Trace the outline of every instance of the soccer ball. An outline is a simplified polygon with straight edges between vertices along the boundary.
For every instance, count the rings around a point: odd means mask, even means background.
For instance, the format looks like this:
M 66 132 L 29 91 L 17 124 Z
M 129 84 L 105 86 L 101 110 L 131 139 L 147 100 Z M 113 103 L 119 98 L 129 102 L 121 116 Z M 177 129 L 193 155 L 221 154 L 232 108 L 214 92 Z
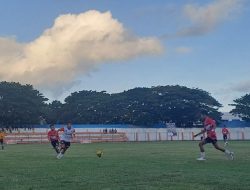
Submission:
M 102 150 L 98 150 L 97 149 L 96 154 L 99 158 L 103 155 L 103 151 Z

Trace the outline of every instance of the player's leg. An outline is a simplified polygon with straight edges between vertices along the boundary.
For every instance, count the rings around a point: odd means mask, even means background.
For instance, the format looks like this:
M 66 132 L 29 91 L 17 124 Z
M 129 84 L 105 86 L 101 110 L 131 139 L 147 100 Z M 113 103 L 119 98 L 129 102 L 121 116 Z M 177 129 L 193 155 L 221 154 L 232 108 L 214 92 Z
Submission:
M 228 141 L 226 140 L 228 140 L 228 136 L 226 135 L 225 134 L 224 141 L 224 145 L 227 146 L 228 145 Z
M 58 147 L 57 143 L 58 144 L 57 142 L 59 141 L 51 141 L 51 144 L 54 149 L 56 152 L 57 153 L 59 153 Z
M 70 146 L 70 142 L 65 142 L 65 148 L 63 152 L 64 155 L 66 151 Z
M 4 148 L 3 139 L 0 139 L 1 149 L 4 150 Z
M 219 150 L 223 152 L 225 152 L 225 149 L 219 146 L 217 142 L 217 140 L 213 140 L 213 143 L 212 143 L 214 147 L 218 150 Z
M 58 140 L 55 141 L 56 152 L 59 153 L 60 151 L 60 144 Z
M 61 141 L 60 143 L 59 154 L 57 156 L 58 159 L 61 159 L 63 157 L 63 153 L 65 152 L 66 145 L 65 147 L 65 141 Z
M 200 156 L 200 157 L 196 159 L 198 160 L 205 160 L 205 153 L 204 146 L 207 142 L 207 138 L 205 139 L 203 139 L 203 140 L 199 142 Z
M 224 152 L 227 157 L 232 160 L 234 159 L 234 153 L 230 151 L 227 149 L 225 149 L 219 146 L 217 142 L 217 140 L 213 142 L 213 145 L 216 149 L 222 151 L 220 152 Z
M 60 144 L 61 145 L 59 151 L 60 149 L 60 152 L 64 150 L 65 148 L 65 141 L 61 141 Z
M 70 142 L 62 141 L 61 142 L 61 148 L 60 152 L 57 156 L 58 159 L 62 158 L 64 155 L 66 151 L 70 146 Z

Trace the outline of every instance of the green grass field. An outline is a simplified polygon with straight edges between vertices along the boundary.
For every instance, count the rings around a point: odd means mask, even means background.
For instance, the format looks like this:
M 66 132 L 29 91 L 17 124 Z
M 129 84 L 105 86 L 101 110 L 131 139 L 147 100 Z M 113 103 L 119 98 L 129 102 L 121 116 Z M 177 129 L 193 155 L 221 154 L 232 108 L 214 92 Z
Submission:
M 214 149 L 210 144 L 205 146 L 207 157 L 207 161 L 195 161 L 199 155 L 198 142 L 166 142 L 144 143 L 107 143 L 85 144 L 73 144 L 63 159 L 57 160 L 56 155 L 49 145 L 8 145 L 5 151 L 0 151 L 0 190 L 38 190 L 43 189 L 50 190 L 161 190 L 219 190 L 223 189 L 232 190 L 250 190 L 250 141 L 232 141 L 229 146 L 235 153 L 235 161 L 227 160 L 224 154 Z M 98 148 L 104 149 L 104 154 L 102 158 L 98 158 L 95 153 Z

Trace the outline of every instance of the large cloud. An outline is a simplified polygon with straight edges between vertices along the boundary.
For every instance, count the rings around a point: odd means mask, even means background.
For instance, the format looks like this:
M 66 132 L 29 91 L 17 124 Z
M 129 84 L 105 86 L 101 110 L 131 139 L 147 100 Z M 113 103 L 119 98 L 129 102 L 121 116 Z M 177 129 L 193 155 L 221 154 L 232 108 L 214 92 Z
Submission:
M 245 93 L 250 93 L 250 80 L 246 80 L 248 81 L 242 81 L 237 84 L 233 85 L 231 88 L 232 91 L 240 92 Z
M 242 7 L 244 0 L 217 0 L 213 2 L 204 6 L 200 6 L 192 4 L 189 4 L 184 7 L 184 11 L 183 11 L 186 18 L 191 22 L 191 26 L 189 27 L 184 28 L 178 32 L 178 36 L 191 36 L 202 35 L 212 31 L 214 29 L 221 23 L 229 18 L 234 13 L 238 11 Z
M 163 48 L 157 39 L 152 37 L 146 38 L 140 38 L 129 33 L 120 22 L 113 18 L 110 12 L 101 13 L 95 10 L 76 15 L 74 14 L 60 15 L 55 21 L 53 26 L 45 31 L 40 37 L 29 43 L 25 44 L 18 43 L 14 38 L 0 38 L 0 80 L 17 81 L 24 83 L 30 83 L 41 89 L 51 90 L 56 88 L 57 92 L 74 84 L 76 79 L 79 75 L 86 74 L 100 64 L 120 60 L 130 59 L 138 56 L 150 54 L 157 54 L 161 52 Z

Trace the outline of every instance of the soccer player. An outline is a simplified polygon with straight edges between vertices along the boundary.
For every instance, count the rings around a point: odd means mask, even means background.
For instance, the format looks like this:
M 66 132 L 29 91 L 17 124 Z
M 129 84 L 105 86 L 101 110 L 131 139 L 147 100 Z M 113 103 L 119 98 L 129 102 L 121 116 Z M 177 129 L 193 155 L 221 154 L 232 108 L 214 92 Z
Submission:
M 203 126 L 204 124 L 204 127 L 202 131 L 195 135 L 193 136 L 195 137 L 206 132 L 207 133 L 207 137 L 205 139 L 201 140 L 199 144 L 200 152 L 200 157 L 196 159 L 202 161 L 202 160 L 206 160 L 205 157 L 205 151 L 203 146 L 208 143 L 212 143 L 214 147 L 215 148 L 220 151 L 225 153 L 227 157 L 231 159 L 232 161 L 234 158 L 234 153 L 230 151 L 219 146 L 217 142 L 217 138 L 215 130 L 216 126 L 216 121 L 211 118 L 207 116 L 206 112 L 202 112 L 201 115 L 202 120 L 204 121 Z
M 60 152 L 57 156 L 58 159 L 61 159 L 64 155 L 67 149 L 70 147 L 72 139 L 75 137 L 75 129 L 73 128 L 71 123 L 68 123 L 67 126 L 60 129 L 57 131 L 61 131 L 64 133 L 61 135 L 61 139 L 60 143 L 61 145 Z
M 4 150 L 4 143 L 5 133 L 3 127 L 2 130 L 0 132 L 0 139 L 1 149 Z
M 229 131 L 226 127 L 225 124 L 223 128 L 222 127 L 222 131 L 224 143 L 225 146 L 229 145 L 228 144 L 228 140 L 227 142 L 228 139 Z
M 53 123 L 52 125 L 51 123 L 50 127 L 50 131 L 48 133 L 48 139 L 50 142 L 52 146 L 56 152 L 57 153 L 59 153 L 59 137 L 57 129 L 56 131 Z

